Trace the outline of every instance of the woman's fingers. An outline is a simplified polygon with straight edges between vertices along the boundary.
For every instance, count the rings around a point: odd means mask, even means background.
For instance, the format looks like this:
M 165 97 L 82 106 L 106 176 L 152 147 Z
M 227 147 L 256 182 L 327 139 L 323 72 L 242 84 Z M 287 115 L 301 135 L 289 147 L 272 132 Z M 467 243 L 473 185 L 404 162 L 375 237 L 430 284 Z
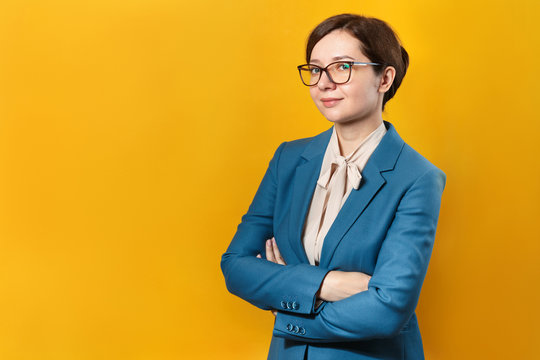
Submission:
M 274 259 L 275 257 L 277 263 L 282 265 L 286 265 L 286 263 L 281 254 L 279 250 L 276 242 L 274 236 L 271 240 L 272 242 L 272 246 L 274 255 Z
M 265 244 L 266 258 L 269 261 L 282 265 L 286 265 L 286 263 L 283 258 L 279 250 L 276 242 L 274 237 L 271 239 L 267 240 Z M 260 257 L 259 255 L 256 257 Z
M 266 243 L 266 256 L 267 260 L 272 262 L 277 263 L 276 259 L 275 258 L 273 249 L 272 242 L 271 240 L 267 240 Z

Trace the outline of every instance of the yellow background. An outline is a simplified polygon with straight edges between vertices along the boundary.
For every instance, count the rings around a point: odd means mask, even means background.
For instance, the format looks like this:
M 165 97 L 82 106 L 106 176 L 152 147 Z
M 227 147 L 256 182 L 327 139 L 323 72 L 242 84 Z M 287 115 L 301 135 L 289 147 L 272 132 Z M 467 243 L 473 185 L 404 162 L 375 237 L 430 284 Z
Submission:
M 271 1 L 95 0 L 91 1 L 5 0 L 0 3 L 0 359 L 266 359 L 273 321 L 270 315 L 227 293 L 218 263 L 255 192 L 273 152 L 282 141 L 315 135 L 332 125 L 317 112 L 294 67 L 304 61 L 304 45 L 311 28 L 327 17 L 344 11 L 380 17 L 396 29 L 411 57 L 410 68 L 396 97 L 389 102 L 383 119 L 391 121 L 404 139 L 447 174 L 436 244 L 417 310 L 427 359 L 539 359 L 540 199 L 539 103 L 539 1 L 329 1 L 325 0 Z

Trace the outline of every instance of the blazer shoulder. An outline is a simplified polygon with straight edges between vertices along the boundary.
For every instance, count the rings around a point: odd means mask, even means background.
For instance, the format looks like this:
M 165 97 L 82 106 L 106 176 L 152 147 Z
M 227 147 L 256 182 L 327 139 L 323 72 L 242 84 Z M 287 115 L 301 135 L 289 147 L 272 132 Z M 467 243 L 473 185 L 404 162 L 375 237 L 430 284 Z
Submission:
M 276 163 L 276 169 L 279 179 L 287 179 L 294 174 L 296 168 L 305 163 L 314 157 L 323 155 L 331 133 L 332 127 L 330 129 L 314 136 L 308 137 L 282 142 L 279 148 L 279 155 L 278 160 Z
M 296 155 L 299 156 L 301 155 L 309 144 L 316 136 L 310 136 L 312 137 L 307 137 L 293 140 L 285 141 L 284 143 L 284 147 L 283 151 L 287 153 L 287 155 L 292 156 Z
M 302 163 L 302 155 L 307 147 L 310 143 L 314 137 L 308 137 L 306 138 L 297 139 L 295 140 L 285 141 L 280 145 L 281 149 L 281 154 L 277 166 L 279 169 L 279 173 L 283 174 L 287 174 L 295 169 L 298 165 Z
M 333 126 L 328 129 L 320 133 L 313 136 L 298 139 L 286 142 L 286 148 L 283 150 L 286 151 L 287 155 L 296 158 L 305 157 L 306 159 L 310 159 L 315 156 L 320 155 L 325 152 L 326 148 L 328 144 L 333 130 Z
M 405 143 L 399 158 L 398 164 L 396 168 L 397 172 L 408 177 L 413 181 L 428 173 L 432 173 L 436 174 L 444 180 L 442 181 L 446 181 L 446 174 L 439 168 L 407 143 Z

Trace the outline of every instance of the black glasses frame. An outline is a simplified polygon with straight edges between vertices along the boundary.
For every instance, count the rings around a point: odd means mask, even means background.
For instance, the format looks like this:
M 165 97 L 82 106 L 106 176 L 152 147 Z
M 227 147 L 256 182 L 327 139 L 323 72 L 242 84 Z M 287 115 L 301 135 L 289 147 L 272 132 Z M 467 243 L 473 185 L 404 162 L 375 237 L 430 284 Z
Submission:
M 350 79 L 352 71 L 352 67 L 353 65 L 368 66 L 368 65 L 377 66 L 384 65 L 380 63 L 368 62 L 344 61 L 337 61 L 329 64 L 324 68 L 317 65 L 311 64 L 303 64 L 297 66 L 302 83 L 307 86 L 313 86 L 317 85 L 320 80 L 322 76 L 322 72 L 325 72 L 330 81 L 336 84 L 342 84 L 347 83 Z M 328 67 L 338 63 L 342 64 L 349 64 L 351 67 L 349 70 L 349 74 L 347 80 L 343 82 L 337 82 L 332 79 L 328 70 Z M 319 77 L 314 84 L 306 84 L 302 75 L 302 71 L 309 71 L 313 69 L 313 68 L 317 68 L 321 70 Z

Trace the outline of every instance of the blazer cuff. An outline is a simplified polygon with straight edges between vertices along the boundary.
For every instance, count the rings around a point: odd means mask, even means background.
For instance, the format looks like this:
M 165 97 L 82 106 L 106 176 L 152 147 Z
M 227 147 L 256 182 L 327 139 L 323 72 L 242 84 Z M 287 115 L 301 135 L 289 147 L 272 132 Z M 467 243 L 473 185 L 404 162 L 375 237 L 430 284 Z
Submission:
M 291 294 L 283 294 L 278 306 L 276 310 L 300 314 L 311 314 L 320 311 L 321 306 L 316 307 L 317 301 L 317 293 L 326 275 L 331 270 L 316 266 L 305 264 L 299 264 L 297 269 L 299 277 L 296 279 L 297 283 L 290 287 Z

